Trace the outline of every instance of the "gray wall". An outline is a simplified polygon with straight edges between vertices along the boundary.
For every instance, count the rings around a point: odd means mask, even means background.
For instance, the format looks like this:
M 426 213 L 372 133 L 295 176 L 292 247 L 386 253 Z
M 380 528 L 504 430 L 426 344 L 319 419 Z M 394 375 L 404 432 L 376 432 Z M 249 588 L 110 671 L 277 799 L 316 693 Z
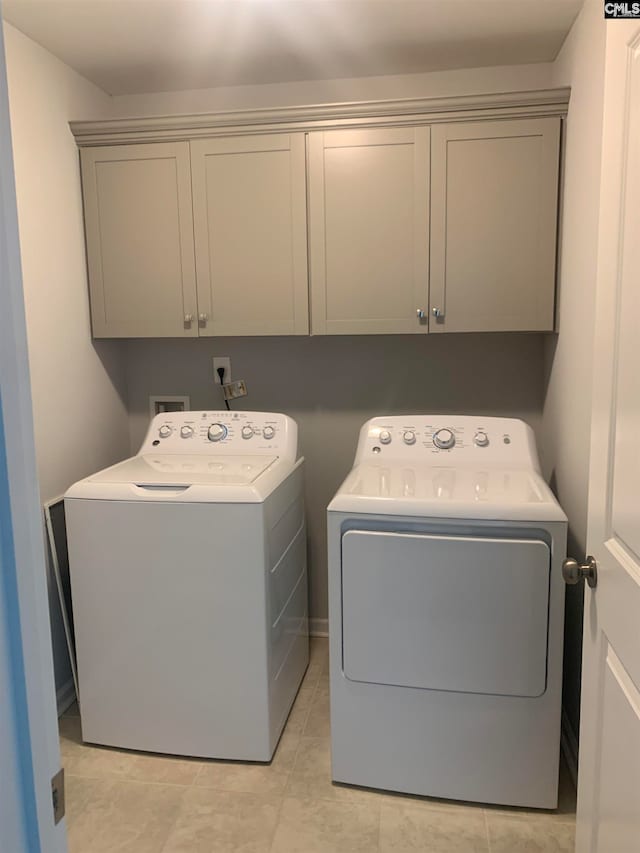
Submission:
M 569 519 L 569 553 L 577 557 L 584 556 L 587 546 L 587 509 L 591 428 L 592 348 L 594 330 L 604 85 L 605 25 L 599 0 L 586 1 L 554 65 L 553 86 L 571 85 L 571 97 L 566 128 L 565 168 L 559 275 L 559 337 L 549 337 L 545 348 L 545 369 L 548 374 L 541 434 L 543 466 Z M 579 731 L 582 644 L 583 587 L 567 587 L 565 631 L 564 682 L 563 705 L 575 736 Z
M 239 409 L 283 411 L 296 419 L 300 429 L 300 452 L 306 457 L 306 501 L 309 537 L 311 616 L 321 619 L 327 617 L 326 531 L 325 508 L 352 464 L 359 428 L 367 418 L 384 413 L 433 412 L 477 413 L 521 417 L 537 429 L 540 423 L 543 395 L 543 335 L 469 335 L 283 338 L 229 338 L 190 340 L 128 341 L 128 383 L 132 450 L 137 451 L 149 422 L 149 394 L 189 394 L 193 409 L 223 408 L 220 390 L 213 382 L 212 356 L 231 356 L 233 378 L 244 378 L 250 394 L 236 404 Z

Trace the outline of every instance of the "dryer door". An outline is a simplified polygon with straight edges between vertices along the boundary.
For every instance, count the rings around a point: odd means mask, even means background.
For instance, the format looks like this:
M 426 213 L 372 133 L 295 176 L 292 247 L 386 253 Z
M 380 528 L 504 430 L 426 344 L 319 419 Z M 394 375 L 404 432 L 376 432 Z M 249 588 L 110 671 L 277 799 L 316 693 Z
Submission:
M 434 690 L 531 697 L 542 695 L 546 686 L 547 632 L 550 571 L 550 549 L 543 541 L 350 530 L 342 537 L 343 667 L 345 676 L 351 680 Z

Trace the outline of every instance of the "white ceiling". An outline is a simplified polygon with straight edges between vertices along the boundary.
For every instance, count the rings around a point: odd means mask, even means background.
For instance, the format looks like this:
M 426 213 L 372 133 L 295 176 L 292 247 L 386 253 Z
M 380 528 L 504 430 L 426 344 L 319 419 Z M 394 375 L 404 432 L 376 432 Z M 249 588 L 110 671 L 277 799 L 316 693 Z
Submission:
M 4 18 L 110 94 L 130 94 L 235 85 L 400 74 L 457 68 L 553 61 L 584 0 L 3 0 Z

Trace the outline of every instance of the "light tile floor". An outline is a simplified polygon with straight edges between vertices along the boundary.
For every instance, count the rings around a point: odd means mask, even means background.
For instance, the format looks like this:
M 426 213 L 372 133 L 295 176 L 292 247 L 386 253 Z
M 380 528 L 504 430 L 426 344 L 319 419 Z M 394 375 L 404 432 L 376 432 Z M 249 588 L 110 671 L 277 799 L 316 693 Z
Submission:
M 67 781 L 67 819 L 70 853 L 314 853 L 546 853 L 568 853 L 574 849 L 575 793 L 566 771 L 561 772 L 561 808 L 554 813 L 476 806 L 333 785 L 330 778 L 327 640 L 312 640 L 310 665 L 271 766 L 172 758 L 82 745 L 77 707 L 71 709 L 60 721 L 61 745 Z

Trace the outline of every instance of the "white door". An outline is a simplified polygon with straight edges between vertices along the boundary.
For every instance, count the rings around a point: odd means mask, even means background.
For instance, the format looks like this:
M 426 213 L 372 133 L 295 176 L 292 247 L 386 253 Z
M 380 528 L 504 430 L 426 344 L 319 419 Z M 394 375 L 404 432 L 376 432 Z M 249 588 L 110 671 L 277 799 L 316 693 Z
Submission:
M 37 483 L 17 219 L 2 30 L 0 26 L 0 774 L 0 853 L 64 853 L 67 848 L 64 822 L 54 823 L 51 780 L 60 767 L 44 556 L 43 533 Z
M 607 24 L 605 99 L 598 272 L 597 319 L 594 351 L 595 365 L 589 511 L 589 551 L 597 560 L 599 577 L 596 589 L 586 588 L 577 840 L 577 853 L 636 853 L 640 848 L 640 500 L 640 347 L 637 340 L 640 327 L 640 26 L 638 22 L 616 21 Z

